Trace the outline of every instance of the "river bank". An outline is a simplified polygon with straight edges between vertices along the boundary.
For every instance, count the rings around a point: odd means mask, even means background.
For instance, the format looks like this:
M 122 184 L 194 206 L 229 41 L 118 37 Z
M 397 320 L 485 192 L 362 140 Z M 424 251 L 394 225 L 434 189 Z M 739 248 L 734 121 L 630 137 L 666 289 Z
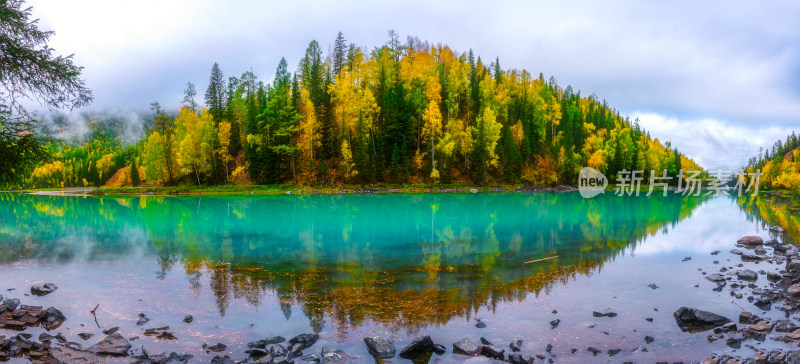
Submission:
M 577 191 L 575 187 L 563 185 L 557 186 L 525 186 L 521 185 L 509 186 L 438 185 L 368 186 L 342 186 L 334 187 L 318 186 L 272 185 L 238 185 L 198 186 L 188 185 L 186 186 L 165 186 L 120 187 L 29 189 L 6 192 L 22 192 L 43 195 L 74 196 L 79 195 L 114 196 L 146 195 L 161 196 L 206 196 L 269 195 L 296 194 L 300 195 L 373 194 L 399 194 L 438 193 L 469 193 L 492 192 L 566 192 Z

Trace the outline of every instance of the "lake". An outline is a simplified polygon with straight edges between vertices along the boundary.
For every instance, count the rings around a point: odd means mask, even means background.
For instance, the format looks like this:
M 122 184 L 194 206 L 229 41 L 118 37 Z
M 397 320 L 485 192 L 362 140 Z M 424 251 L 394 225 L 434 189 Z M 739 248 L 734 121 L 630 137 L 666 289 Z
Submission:
M 398 352 L 417 335 L 429 335 L 449 351 L 438 359 L 459 361 L 467 358 L 452 353 L 452 343 L 466 336 L 476 342 L 481 336 L 504 348 L 515 338 L 524 340 L 524 356 L 542 355 L 561 361 L 609 361 L 702 360 L 712 353 L 733 353 L 723 340 L 708 342 L 706 333 L 687 334 L 678 328 L 672 313 L 681 306 L 699 307 L 735 320 L 745 308 L 765 317 L 781 318 L 784 314 L 775 310 L 763 313 L 745 299 L 737 299 L 704 278 L 700 271 L 738 264 L 739 258 L 729 252 L 742 235 L 770 236 L 769 225 L 794 225 L 798 215 L 796 204 L 766 198 L 754 200 L 728 197 L 635 196 L 621 197 L 606 194 L 585 200 L 577 193 L 509 193 L 246 196 L 220 197 L 115 197 L 59 196 L 0 193 L 0 294 L 21 299 L 23 304 L 60 308 L 68 319 L 57 331 L 86 346 L 102 339 L 101 330 L 118 325 L 124 337 L 140 337 L 131 344 L 152 353 L 173 352 L 192 354 L 197 362 L 209 362 L 216 354 L 244 360 L 248 342 L 277 335 L 289 338 L 301 333 L 318 333 L 321 339 L 309 352 L 326 346 L 340 349 L 362 361 L 372 362 L 362 338 L 378 335 L 394 339 Z M 32 285 L 53 281 L 60 289 L 44 297 L 26 296 Z M 145 328 L 167 326 L 178 340 L 161 340 L 143 334 Z M 202 344 L 227 344 L 224 352 L 205 354 Z M 152 320 L 147 325 L 136 326 L 140 312 Z M 756 268 L 777 271 L 780 266 L 763 262 Z M 593 311 L 618 313 L 616 317 L 593 317 Z M 97 334 L 85 342 L 76 336 L 83 332 Z M 742 346 L 736 353 L 752 356 L 752 350 Z M 596 357 L 586 349 L 590 346 L 603 351 Z M 767 340 L 762 347 L 787 345 Z M 195 318 L 190 324 L 181 321 L 189 313 Z M 798 238 L 791 228 L 784 239 Z M 607 353 L 610 349 L 622 349 L 612 358 Z M 0 335 L 15 335 L 13 331 L 0 329 Z M 28 329 L 36 336 L 45 329 Z M 656 339 L 645 345 L 644 336 Z M 554 329 L 550 321 L 561 320 Z

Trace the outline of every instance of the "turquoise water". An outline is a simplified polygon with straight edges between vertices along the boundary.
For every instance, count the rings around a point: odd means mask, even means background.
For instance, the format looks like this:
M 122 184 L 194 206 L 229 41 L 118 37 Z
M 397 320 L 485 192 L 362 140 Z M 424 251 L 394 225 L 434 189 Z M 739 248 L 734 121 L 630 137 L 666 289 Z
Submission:
M 726 293 L 711 292 L 696 270 L 711 264 L 711 250 L 729 250 L 740 235 L 765 234 L 763 223 L 730 198 L 632 197 L 601 196 L 588 200 L 575 193 L 538 193 L 305 196 L 167 197 L 117 197 L 53 196 L 0 193 L 0 289 L 17 288 L 4 295 L 20 297 L 23 303 L 61 307 L 69 319 L 62 332 L 99 332 L 101 327 L 121 326 L 123 335 L 142 337 L 134 346 L 144 345 L 149 352 L 172 351 L 193 353 L 201 362 L 211 359 L 200 350 L 202 343 L 225 343 L 232 358 L 241 360 L 246 342 L 268 336 L 318 332 L 323 343 L 368 360 L 361 338 L 377 334 L 393 337 L 400 348 L 417 334 L 427 333 L 448 347 L 459 338 L 487 336 L 503 344 L 518 336 L 527 340 L 524 353 L 535 356 L 551 343 L 560 359 L 586 360 L 586 346 L 626 349 L 613 359 L 649 360 L 661 358 L 702 360 L 709 353 L 726 351 L 724 343 L 707 343 L 704 336 L 681 333 L 670 316 L 678 306 L 697 304 L 733 316 L 739 313 Z M 143 328 L 133 325 L 140 311 L 153 318 L 153 326 L 169 325 L 179 340 L 163 341 L 141 335 Z M 46 297 L 22 297 L 30 284 L 54 281 L 61 289 Z M 591 311 L 612 308 L 621 316 L 594 324 Z M 648 353 L 630 353 L 647 333 L 657 339 Z M 488 322 L 488 329 L 474 328 L 476 317 Z M 555 331 L 547 323 L 556 317 L 563 321 Z M 180 322 L 184 314 L 195 315 L 192 325 Z M 99 303 L 97 324 L 88 311 Z M 661 288 L 653 291 L 645 285 L 656 282 Z M 656 317 L 651 324 L 644 317 Z

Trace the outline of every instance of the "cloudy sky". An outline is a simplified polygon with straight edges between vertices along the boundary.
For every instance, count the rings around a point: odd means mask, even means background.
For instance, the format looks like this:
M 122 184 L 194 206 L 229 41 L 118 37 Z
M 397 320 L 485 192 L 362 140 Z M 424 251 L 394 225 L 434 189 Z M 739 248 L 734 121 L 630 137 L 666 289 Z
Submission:
M 227 77 L 251 70 L 262 79 L 271 80 L 281 56 L 295 68 L 310 40 L 317 39 L 327 50 L 340 29 L 348 41 L 370 49 L 387 41 L 387 29 L 435 43 L 441 42 L 460 52 L 472 49 L 487 61 L 499 56 L 503 68 L 524 68 L 535 74 L 541 72 L 588 95 L 594 92 L 624 115 L 641 118 L 641 124 L 662 141 L 668 140 L 706 168 L 737 168 L 759 150 L 800 127 L 800 2 L 782 1 L 741 2 L 737 1 L 623 1 L 483 2 L 377 1 L 373 2 L 225 1 L 90 1 L 36 0 L 28 2 L 43 28 L 57 31 L 50 45 L 61 53 L 73 53 L 96 97 L 91 110 L 145 110 L 153 99 L 170 108 L 178 108 L 186 82 L 194 81 L 201 96 L 205 90 L 212 63 L 218 62 Z

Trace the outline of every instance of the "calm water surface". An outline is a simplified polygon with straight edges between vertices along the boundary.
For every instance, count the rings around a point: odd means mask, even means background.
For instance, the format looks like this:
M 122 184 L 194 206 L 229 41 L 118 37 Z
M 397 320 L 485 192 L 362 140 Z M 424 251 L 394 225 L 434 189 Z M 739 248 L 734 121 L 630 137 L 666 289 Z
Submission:
M 600 196 L 587 201 L 575 193 L 552 194 L 544 193 L 226 197 L 120 197 L 48 196 L 0 193 L 0 293 L 29 305 L 56 306 L 69 318 L 57 331 L 78 342 L 77 332 L 96 333 L 84 346 L 100 341 L 102 329 L 120 325 L 124 337 L 140 336 L 133 348 L 145 347 L 149 353 L 168 351 L 193 354 L 198 361 L 207 362 L 216 354 L 204 355 L 201 344 L 225 343 L 232 358 L 243 360 L 247 342 L 270 336 L 317 332 L 322 338 L 313 348 L 336 347 L 367 362 L 371 361 L 361 338 L 380 334 L 395 339 L 398 350 L 417 335 L 428 334 L 451 351 L 452 343 L 465 336 L 477 341 L 482 336 L 504 347 L 515 337 L 525 340 L 524 355 L 544 354 L 549 343 L 557 361 L 580 362 L 592 359 L 606 361 L 702 360 L 709 354 L 732 352 L 722 340 L 709 344 L 705 333 L 691 334 L 681 332 L 671 315 L 680 306 L 697 306 L 735 319 L 744 308 L 762 315 L 751 303 L 731 297 L 727 291 L 715 292 L 697 269 L 709 270 L 740 263 L 737 256 L 727 253 L 742 235 L 770 236 L 765 227 L 794 215 L 797 206 L 775 212 L 768 201 L 743 201 L 730 198 L 632 197 Z M 142 335 L 145 328 L 167 326 L 180 339 L 166 342 Z M 54 281 L 60 289 L 45 297 L 24 296 L 32 284 Z M 618 355 L 592 357 L 586 348 L 623 349 Z M 591 311 L 609 309 L 620 314 L 614 318 L 594 318 Z M 632 351 L 643 345 L 646 334 L 656 338 L 645 353 Z M 140 312 L 153 320 L 143 327 L 135 326 Z M 487 329 L 475 328 L 476 318 L 485 321 Z M 194 323 L 182 323 L 185 314 L 194 315 Z M 548 323 L 556 318 L 562 321 L 555 330 Z M 775 270 L 779 267 L 762 263 L 760 269 Z M 448 352 L 444 359 L 466 359 Z M 88 312 L 98 304 L 97 320 Z M 525 264 L 548 256 L 557 258 Z

